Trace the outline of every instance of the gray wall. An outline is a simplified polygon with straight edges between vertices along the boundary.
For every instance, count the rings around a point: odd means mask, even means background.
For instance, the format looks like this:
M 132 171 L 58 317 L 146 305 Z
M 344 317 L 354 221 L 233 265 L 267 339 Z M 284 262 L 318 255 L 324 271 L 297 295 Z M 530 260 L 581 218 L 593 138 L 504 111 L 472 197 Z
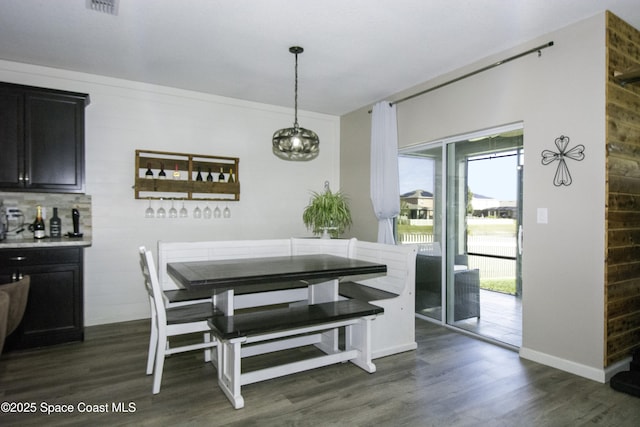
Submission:
M 604 13 L 504 52 L 500 53 L 407 91 L 390 97 L 391 101 L 451 79 L 549 41 L 555 41 L 555 46 L 544 50 L 541 57 L 533 54 L 398 105 L 399 146 L 405 147 L 491 127 L 522 121 L 524 125 L 525 166 L 524 171 L 523 345 L 520 354 L 525 357 L 603 382 L 604 272 L 605 140 L 605 74 Z M 354 196 L 353 208 L 363 225 L 354 228 L 354 237 L 371 239 L 375 222 L 368 197 L 368 180 L 359 173 L 368 169 L 370 129 L 369 106 L 342 117 L 341 166 L 342 187 Z M 571 138 L 571 146 L 584 143 L 586 158 L 580 162 L 567 160 L 574 183 L 568 187 L 555 187 L 552 183 L 556 165 L 542 166 L 540 152 L 545 149 L 555 150 L 554 139 L 564 134 Z M 536 224 L 536 209 L 544 206 L 549 212 L 549 224 Z

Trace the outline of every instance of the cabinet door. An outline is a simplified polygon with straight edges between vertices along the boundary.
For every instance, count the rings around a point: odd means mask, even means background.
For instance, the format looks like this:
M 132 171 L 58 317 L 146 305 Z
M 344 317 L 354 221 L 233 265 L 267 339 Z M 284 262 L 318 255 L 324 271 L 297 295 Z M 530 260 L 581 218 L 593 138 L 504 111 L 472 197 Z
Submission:
M 84 318 L 82 307 L 82 281 L 80 277 L 82 271 L 78 265 L 66 265 L 31 266 L 21 268 L 20 273 L 31 276 L 31 284 L 29 288 L 29 296 L 22 321 L 18 327 L 7 339 L 6 346 L 10 349 L 30 348 L 84 339 Z
M 60 343 L 82 340 L 84 335 L 83 290 L 83 248 L 59 248 L 43 249 L 25 248 L 17 249 L 0 250 L 0 283 L 9 283 L 16 276 L 30 275 L 31 279 L 27 305 L 22 321 L 17 328 L 5 341 L 5 349 L 18 349 L 36 347 Z
M 25 186 L 30 189 L 49 191 L 72 192 L 84 192 L 84 99 L 51 93 L 27 92 L 25 96 L 25 151 L 26 163 Z
M 24 175 L 23 125 L 23 95 L 14 91 L 5 89 L 0 87 L 0 187 L 5 188 L 18 188 L 23 186 L 22 179 Z
M 83 321 L 82 304 L 77 304 L 82 298 L 80 268 L 76 265 L 58 265 L 56 266 L 43 266 L 25 267 L 21 273 L 30 275 L 31 279 L 28 301 L 22 322 L 14 334 L 16 338 L 12 348 L 27 348 L 47 345 L 83 339 Z

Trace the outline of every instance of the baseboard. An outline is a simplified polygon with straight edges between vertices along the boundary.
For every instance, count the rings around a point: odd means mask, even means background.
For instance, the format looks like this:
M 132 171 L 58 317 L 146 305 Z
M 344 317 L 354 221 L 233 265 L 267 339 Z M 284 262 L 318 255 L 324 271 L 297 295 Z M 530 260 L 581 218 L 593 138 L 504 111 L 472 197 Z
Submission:
M 384 349 L 372 350 L 372 359 L 375 359 L 395 354 L 418 349 L 417 348 L 417 342 L 412 342 L 414 343 L 404 344 L 404 345 L 385 348 Z
M 527 348 L 521 346 L 519 353 L 521 358 L 529 360 L 548 366 L 567 372 L 595 381 L 602 383 L 606 382 L 617 372 L 622 369 L 614 370 L 612 365 L 606 369 L 599 369 L 581 364 Z
M 632 359 L 631 357 L 627 357 L 621 361 L 615 363 L 605 368 L 605 382 L 609 382 L 612 377 L 619 372 L 626 371 L 630 370 L 630 363 Z

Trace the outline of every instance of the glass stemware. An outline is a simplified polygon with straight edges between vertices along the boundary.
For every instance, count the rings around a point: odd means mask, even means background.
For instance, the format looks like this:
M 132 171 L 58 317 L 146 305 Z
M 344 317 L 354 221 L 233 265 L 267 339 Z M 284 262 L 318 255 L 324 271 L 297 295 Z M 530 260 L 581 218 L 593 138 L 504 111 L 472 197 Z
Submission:
M 201 210 L 199 207 L 200 206 L 196 206 L 193 213 L 193 217 L 197 219 L 201 218 L 202 215 Z
M 231 216 L 231 212 L 227 205 L 225 207 L 223 213 L 223 217 L 226 218 L 230 218 Z
M 178 214 L 178 213 L 174 205 L 174 200 L 172 200 L 171 209 L 170 207 L 169 214 L 169 218 L 177 218 Z
M 188 216 L 188 212 L 184 204 L 184 202 L 183 200 L 182 207 L 179 212 L 180 219 L 181 218 L 187 218 Z
M 155 215 L 154 210 L 151 206 L 151 198 L 149 198 L 149 204 L 145 211 L 145 218 L 154 218 Z
M 165 218 L 166 216 L 166 212 L 163 206 L 163 200 L 161 197 L 160 202 L 160 207 L 157 211 L 156 216 L 158 218 Z
M 216 207 L 214 211 L 214 218 L 220 218 L 221 216 L 221 211 L 217 205 L 216 206 Z
M 212 211 L 208 205 L 209 204 L 207 204 L 204 210 L 204 218 L 207 219 L 211 219 L 212 217 Z

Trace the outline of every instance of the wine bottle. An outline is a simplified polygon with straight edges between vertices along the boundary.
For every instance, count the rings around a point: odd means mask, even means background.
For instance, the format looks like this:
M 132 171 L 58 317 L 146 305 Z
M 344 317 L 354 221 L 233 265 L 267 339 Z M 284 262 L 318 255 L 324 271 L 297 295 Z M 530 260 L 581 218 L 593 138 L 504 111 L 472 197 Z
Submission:
M 220 167 L 220 173 L 218 177 L 218 181 L 220 182 L 224 182 L 225 180 L 225 176 L 223 172 L 223 167 Z
M 36 219 L 33 225 L 34 233 L 34 238 L 37 239 L 41 239 L 45 238 L 45 224 L 42 217 L 42 210 L 41 206 L 37 206 L 37 212 Z
M 203 178 L 201 174 L 201 168 L 199 165 L 197 169 L 198 173 L 197 171 L 196 181 L 203 181 Z
M 164 170 L 164 163 L 161 163 L 161 169 L 158 175 L 158 178 L 161 179 L 166 179 L 166 174 Z
M 228 177 L 228 182 L 231 183 L 235 182 L 234 174 L 233 173 L 233 169 L 230 169 L 229 178 Z
M 54 206 L 53 211 L 53 215 L 50 220 L 50 237 L 61 237 L 61 221 L 59 217 L 58 216 L 58 208 Z
M 208 182 L 213 182 L 213 177 L 211 168 L 208 169 L 208 174 L 206 180 Z
M 145 178 L 149 179 L 153 179 L 153 172 L 152 172 L 150 163 L 147 163 L 147 169 L 145 173 Z
M 180 178 L 180 172 L 178 168 L 178 164 L 176 162 L 175 167 L 175 169 L 173 173 L 173 179 L 179 180 Z

